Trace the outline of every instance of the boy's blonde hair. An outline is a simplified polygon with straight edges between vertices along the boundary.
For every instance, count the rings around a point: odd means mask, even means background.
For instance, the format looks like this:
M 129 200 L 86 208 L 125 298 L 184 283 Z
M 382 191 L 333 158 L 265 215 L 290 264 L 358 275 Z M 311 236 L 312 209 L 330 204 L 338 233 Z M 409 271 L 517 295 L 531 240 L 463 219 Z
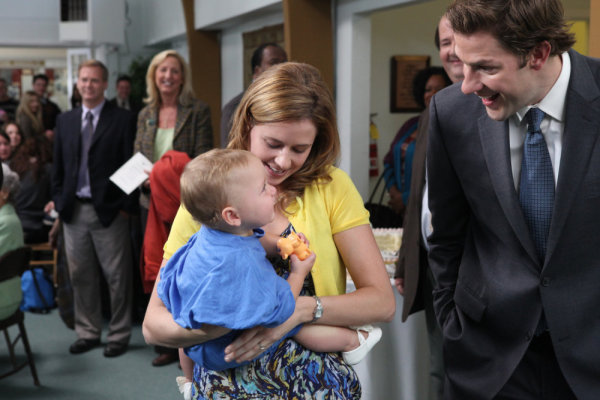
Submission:
M 197 221 L 206 226 L 217 229 L 221 226 L 223 222 L 221 212 L 228 204 L 228 194 L 232 185 L 243 184 L 243 182 L 236 182 L 232 180 L 232 173 L 249 164 L 251 157 L 256 157 L 246 150 L 220 149 L 214 149 L 196 157 L 186 165 L 180 179 L 181 195 L 181 200 L 184 206 Z

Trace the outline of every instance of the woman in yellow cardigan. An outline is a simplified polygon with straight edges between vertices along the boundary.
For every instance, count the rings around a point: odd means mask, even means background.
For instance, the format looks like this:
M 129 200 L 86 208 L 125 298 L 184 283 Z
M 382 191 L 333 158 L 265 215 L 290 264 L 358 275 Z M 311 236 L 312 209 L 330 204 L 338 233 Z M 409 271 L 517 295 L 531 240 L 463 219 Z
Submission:
M 291 339 L 285 339 L 271 356 L 260 357 L 262 352 L 298 324 L 317 321 L 321 324 L 352 326 L 392 320 L 395 310 L 394 296 L 360 196 L 347 174 L 334 166 L 339 154 L 339 143 L 333 99 L 318 71 L 307 64 L 285 63 L 269 68 L 248 88 L 235 114 L 229 147 L 249 150 L 263 162 L 270 184 L 277 188 L 279 198 L 275 221 L 263 227 L 266 233 L 263 244 L 270 255 L 276 252 L 276 240 L 290 225 L 307 236 L 317 256 L 314 266 L 305 283 L 305 289 L 314 296 L 299 296 L 294 314 L 283 324 L 274 328 L 257 327 L 247 330 L 228 347 L 224 356 L 239 362 L 253 360 L 248 364 L 234 369 L 217 372 L 195 367 L 193 383 L 195 392 L 203 398 L 241 397 L 278 399 L 301 398 L 360 399 L 360 384 L 353 369 L 344 363 L 339 353 L 314 353 L 304 348 Z M 208 326 L 198 330 L 188 330 L 176 324 L 153 290 L 143 327 L 147 342 L 168 346 L 187 347 L 225 334 L 222 327 Z M 199 227 L 184 209 L 180 209 L 165 248 L 165 259 L 169 258 Z M 357 291 L 345 294 L 346 270 L 354 280 Z M 281 266 L 275 263 L 276 270 Z

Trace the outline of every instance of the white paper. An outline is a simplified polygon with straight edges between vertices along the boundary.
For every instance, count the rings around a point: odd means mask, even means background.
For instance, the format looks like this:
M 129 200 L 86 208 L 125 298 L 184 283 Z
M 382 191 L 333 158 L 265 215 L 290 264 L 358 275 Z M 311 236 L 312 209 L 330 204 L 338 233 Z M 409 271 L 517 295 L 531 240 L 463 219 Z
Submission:
M 131 193 L 149 177 L 147 171 L 151 170 L 153 166 L 152 162 L 139 152 L 137 152 L 124 164 L 114 173 L 108 178 L 119 187 L 123 191 L 127 194 Z

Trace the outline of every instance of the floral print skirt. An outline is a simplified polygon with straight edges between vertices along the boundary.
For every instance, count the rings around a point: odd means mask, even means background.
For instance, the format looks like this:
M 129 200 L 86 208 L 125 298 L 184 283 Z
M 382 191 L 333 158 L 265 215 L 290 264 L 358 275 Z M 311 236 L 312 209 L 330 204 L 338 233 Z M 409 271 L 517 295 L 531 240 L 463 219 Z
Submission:
M 198 366 L 194 366 L 194 389 L 193 399 L 219 400 L 236 399 L 302 400 L 306 399 L 339 400 L 359 400 L 361 396 L 361 387 L 357 376 L 352 367 L 344 363 L 339 353 L 319 353 L 310 351 L 290 338 L 281 342 L 275 351 L 238 368 L 221 371 L 211 371 Z

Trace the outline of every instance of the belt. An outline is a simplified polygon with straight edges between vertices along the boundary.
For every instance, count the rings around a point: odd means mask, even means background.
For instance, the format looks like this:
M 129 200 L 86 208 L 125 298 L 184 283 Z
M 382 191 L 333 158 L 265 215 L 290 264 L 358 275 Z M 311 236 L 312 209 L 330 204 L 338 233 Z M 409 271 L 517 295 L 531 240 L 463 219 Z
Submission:
M 80 197 L 76 196 L 76 200 L 82 203 L 92 203 L 92 199 L 90 198 Z

